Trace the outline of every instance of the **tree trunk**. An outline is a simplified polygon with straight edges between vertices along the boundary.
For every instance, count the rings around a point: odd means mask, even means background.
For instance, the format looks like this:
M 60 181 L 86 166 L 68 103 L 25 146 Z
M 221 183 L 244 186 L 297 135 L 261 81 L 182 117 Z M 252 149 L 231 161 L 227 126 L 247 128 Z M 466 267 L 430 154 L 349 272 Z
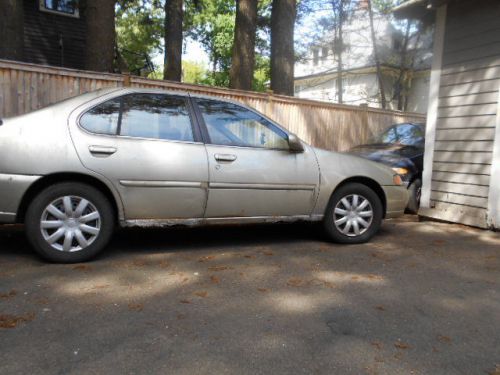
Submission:
M 176 81 L 180 82 L 182 77 L 182 53 L 183 31 L 183 0 L 165 0 L 165 45 L 164 68 L 164 79 L 167 80 Z
M 376 67 L 376 71 L 378 80 L 381 100 L 381 106 L 384 110 L 387 106 L 386 102 L 386 98 L 383 80 L 381 69 L 380 59 L 379 59 L 377 43 L 374 27 L 373 16 L 372 4 L 371 0 L 367 0 L 368 9 L 369 13 L 370 25 L 371 36 L 373 45 L 373 50 Z
M 94 71 L 110 72 L 114 71 L 113 67 L 115 51 L 115 6 L 116 0 L 87 0 L 86 12 L 85 12 L 87 27 L 86 54 L 86 69 Z
M 410 37 L 411 21 L 407 21 L 404 39 L 402 49 L 400 52 L 400 70 L 397 81 L 396 80 L 394 91 L 394 97 L 397 101 L 397 110 L 403 110 L 404 102 L 404 84 L 407 74 L 406 64 L 409 42 Z
M 257 10 L 258 0 L 237 0 L 237 7 L 235 31 L 234 41 L 232 55 L 232 63 L 230 71 L 230 87 L 236 89 L 247 90 L 251 90 L 253 78 L 255 62 L 255 44 L 257 24 Z
M 294 30 L 296 15 L 296 0 L 273 0 L 271 20 L 271 88 L 275 93 L 280 94 L 293 96 L 294 92 L 294 64 L 295 60 L 294 51 Z
M 15 60 L 23 60 L 24 34 L 24 27 L 23 4 L 23 0 L 0 0 L 0 58 Z

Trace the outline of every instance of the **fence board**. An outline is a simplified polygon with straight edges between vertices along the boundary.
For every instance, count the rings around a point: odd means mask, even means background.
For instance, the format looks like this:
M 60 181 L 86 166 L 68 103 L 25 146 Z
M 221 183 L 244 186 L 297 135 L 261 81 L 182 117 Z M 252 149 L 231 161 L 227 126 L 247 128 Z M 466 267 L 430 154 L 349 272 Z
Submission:
M 0 60 L 0 117 L 10 117 L 43 107 L 60 100 L 100 88 L 109 87 L 122 87 L 128 80 L 131 87 L 158 88 L 173 91 L 187 91 L 198 94 L 221 97 L 244 103 L 258 110 L 296 134 L 301 138 L 314 146 L 332 150 L 343 151 L 364 142 L 370 137 L 392 124 L 404 122 L 425 122 L 425 116 L 421 114 L 382 110 L 378 109 L 328 103 L 264 93 L 250 92 L 148 79 L 123 75 L 83 71 Z

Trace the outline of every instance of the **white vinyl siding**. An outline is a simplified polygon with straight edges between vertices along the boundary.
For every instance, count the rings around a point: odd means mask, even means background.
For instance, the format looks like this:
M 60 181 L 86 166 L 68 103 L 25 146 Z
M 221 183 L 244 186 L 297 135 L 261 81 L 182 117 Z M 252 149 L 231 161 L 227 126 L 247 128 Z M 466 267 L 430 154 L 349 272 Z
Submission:
M 487 227 L 487 215 L 496 128 L 497 124 L 500 77 L 500 2 L 493 0 L 480 0 L 472 2 L 468 1 L 448 3 L 447 11 L 439 91 L 432 166 L 432 177 L 430 193 L 431 209 L 424 209 L 424 215 L 446 220 L 460 222 L 482 227 Z

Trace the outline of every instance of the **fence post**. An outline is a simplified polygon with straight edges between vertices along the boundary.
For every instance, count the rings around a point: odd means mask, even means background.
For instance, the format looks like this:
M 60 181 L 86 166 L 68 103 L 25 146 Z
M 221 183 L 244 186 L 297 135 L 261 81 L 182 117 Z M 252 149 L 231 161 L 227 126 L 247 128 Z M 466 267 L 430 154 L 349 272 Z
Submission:
M 127 73 L 123 75 L 123 86 L 126 87 L 130 87 L 131 85 L 131 74 L 129 73 Z

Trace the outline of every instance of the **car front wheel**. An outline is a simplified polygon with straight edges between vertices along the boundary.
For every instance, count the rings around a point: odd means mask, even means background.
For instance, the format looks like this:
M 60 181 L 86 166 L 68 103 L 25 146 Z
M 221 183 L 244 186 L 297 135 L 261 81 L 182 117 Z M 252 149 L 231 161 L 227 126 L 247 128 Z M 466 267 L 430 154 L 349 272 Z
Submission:
M 381 201 L 377 194 L 367 186 L 359 183 L 348 183 L 338 188 L 332 196 L 325 214 L 324 223 L 325 230 L 330 239 L 336 242 L 349 244 L 362 243 L 371 239 L 379 229 L 383 218 L 383 209 Z
M 57 263 L 74 263 L 86 261 L 94 257 L 108 244 L 114 229 L 114 216 L 112 207 L 105 195 L 91 186 L 79 183 L 68 182 L 54 185 L 47 188 L 37 195 L 30 205 L 26 214 L 25 224 L 27 237 L 36 252 L 46 259 Z

